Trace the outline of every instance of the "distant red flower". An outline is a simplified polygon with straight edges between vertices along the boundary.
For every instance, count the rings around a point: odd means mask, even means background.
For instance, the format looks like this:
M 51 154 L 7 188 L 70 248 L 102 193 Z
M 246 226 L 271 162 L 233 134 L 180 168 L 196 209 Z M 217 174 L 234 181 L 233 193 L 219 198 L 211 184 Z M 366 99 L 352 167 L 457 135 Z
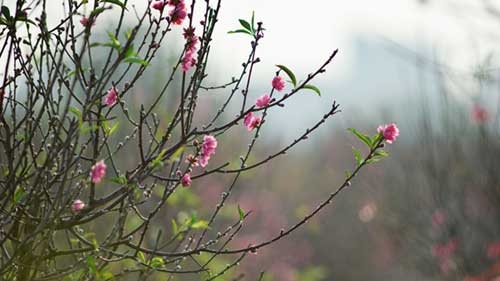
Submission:
M 442 244 L 437 244 L 432 247 L 431 252 L 433 256 L 443 259 L 446 259 L 453 255 L 456 250 L 457 250 L 458 246 L 458 240 L 456 239 L 452 239 L 447 242 Z
M 446 219 L 446 215 L 443 210 L 438 209 L 434 211 L 434 212 L 432 215 L 432 224 L 435 229 L 445 223 Z
M 500 242 L 492 242 L 487 245 L 487 256 L 492 259 L 494 259 L 500 257 Z
M 473 121 L 479 124 L 483 124 L 487 122 L 488 121 L 490 117 L 488 112 L 485 108 L 478 104 L 475 104 L 472 108 L 471 113 L 471 117 Z

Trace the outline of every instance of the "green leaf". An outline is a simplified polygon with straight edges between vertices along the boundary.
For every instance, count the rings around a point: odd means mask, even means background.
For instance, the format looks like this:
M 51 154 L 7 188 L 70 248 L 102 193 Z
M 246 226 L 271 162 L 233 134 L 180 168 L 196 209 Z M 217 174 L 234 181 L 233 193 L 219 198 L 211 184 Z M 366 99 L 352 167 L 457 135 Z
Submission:
M 249 23 L 246 21 L 242 19 L 239 19 L 240 24 L 247 30 L 251 32 L 252 32 L 252 28 L 250 24 L 251 23 Z
M 242 208 L 238 205 L 238 209 L 239 217 L 240 221 L 243 221 L 245 214 L 245 213 Z
M 251 36 L 253 36 L 253 35 L 250 31 L 243 29 L 237 29 L 239 30 L 229 31 L 228 30 L 228 34 L 243 33 L 247 34 Z
M 372 143 L 371 138 L 357 131 L 356 129 L 352 128 L 348 128 L 347 130 L 351 132 L 359 139 L 363 142 L 370 148 L 372 147 Z
M 140 64 L 147 67 L 148 63 L 147 61 L 142 59 L 138 57 L 132 56 L 134 57 L 128 57 L 123 60 L 128 63 L 132 63 L 133 65 L 133 63 Z
M 374 153 L 376 157 L 377 156 L 384 157 L 390 156 L 389 155 L 386 151 L 382 150 L 378 150 Z
M 381 160 L 383 158 L 381 157 L 374 157 L 369 159 L 365 162 L 368 164 L 375 163 Z
M 103 45 L 108 46 L 114 48 L 120 51 L 121 45 L 119 41 L 113 33 L 109 32 L 107 32 L 109 40 L 110 39 L 111 42 Z
M 176 221 L 174 220 L 176 219 L 172 219 L 171 222 L 172 228 L 172 232 L 174 236 L 178 234 L 179 233 L 179 229 Z
M 95 20 L 95 16 L 96 17 L 101 13 L 105 11 L 106 9 L 102 7 L 100 7 L 95 9 L 90 13 L 89 18 L 94 18 Z
M 303 89 L 307 89 L 311 90 L 315 92 L 320 96 L 321 96 L 321 94 L 320 90 L 316 87 L 312 85 L 307 84 L 303 86 Z
M 294 87 L 296 87 L 297 82 L 294 74 L 290 69 L 283 65 L 275 65 L 282 70 L 287 74 L 291 81 Z
M 125 53 L 125 58 L 133 57 L 137 57 L 137 55 L 134 51 L 134 45 L 132 44 L 130 44 Z
M 193 229 L 207 229 L 209 228 L 208 221 L 203 220 L 200 220 L 195 222 L 191 225 L 192 230 Z
M 255 13 L 256 12 L 252 11 L 251 23 L 252 31 L 253 32 L 255 32 Z
M 359 150 L 354 147 L 352 147 L 353 152 L 356 160 L 356 162 L 358 166 L 362 163 L 363 159 L 361 154 Z
M 14 197 L 13 197 L 15 205 L 21 202 L 26 195 L 26 193 L 21 187 L 17 187 L 14 193 Z
M 26 22 L 31 24 L 35 25 L 37 24 L 33 21 L 29 19 L 24 16 L 18 16 L 16 19 L 16 21 Z
M 163 258 L 159 257 L 154 257 L 151 261 L 151 267 L 155 268 L 159 268 L 163 266 L 164 265 L 164 261 Z
M 119 126 L 119 122 L 116 122 L 112 127 L 106 126 L 105 129 L 106 134 L 108 137 L 112 135 L 118 128 Z
M 146 258 L 143 252 L 139 251 L 138 251 L 137 255 L 139 259 L 142 263 L 146 263 Z
M 351 176 L 351 172 L 349 170 L 345 170 L 345 175 L 346 179 L 350 178 Z
M 123 9 L 127 10 L 126 6 L 125 5 L 125 4 L 118 0 L 102 0 L 99 2 L 111 3 L 119 6 Z
M 98 272 L 94 257 L 92 256 L 87 256 L 87 258 L 86 259 L 89 273 L 94 276 L 97 275 Z
M 114 177 L 109 179 L 110 181 L 115 183 L 120 184 L 122 185 L 127 183 L 127 179 L 125 175 L 123 174 L 119 175 L 118 177 Z
M 163 160 L 162 160 L 167 150 L 165 149 L 163 149 L 157 156 L 155 159 L 154 158 L 150 164 L 150 167 L 153 168 L 157 168 L 163 166 Z
M 2 6 L 1 9 L 1 14 L 8 20 L 12 19 L 11 18 L 10 11 L 8 7 L 6 6 Z
M 176 150 L 170 157 L 168 161 L 168 163 L 172 163 L 180 160 L 180 158 L 185 149 L 185 146 L 182 146 Z

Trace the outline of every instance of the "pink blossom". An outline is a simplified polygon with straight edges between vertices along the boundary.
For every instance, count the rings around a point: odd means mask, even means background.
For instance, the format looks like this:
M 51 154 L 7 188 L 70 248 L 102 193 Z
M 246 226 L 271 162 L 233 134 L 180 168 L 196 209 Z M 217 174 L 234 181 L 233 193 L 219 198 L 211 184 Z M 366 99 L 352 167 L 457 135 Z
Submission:
M 198 39 L 195 34 L 194 32 L 195 28 L 185 28 L 184 31 L 183 35 L 187 42 L 186 43 L 186 48 L 184 56 L 182 59 L 182 71 L 185 72 L 187 71 L 196 64 L 196 59 L 195 59 L 197 43 L 198 43 Z
M 116 104 L 117 99 L 118 97 L 118 93 L 115 87 L 113 85 L 107 92 L 107 94 L 105 98 L 105 104 L 110 107 L 111 107 Z
M 397 126 L 393 123 L 392 124 L 386 125 L 382 125 L 377 128 L 377 131 L 382 134 L 383 137 L 386 142 L 391 144 L 392 143 L 394 142 L 399 135 L 399 130 Z
M 260 125 L 262 121 L 262 119 L 263 118 L 254 116 L 252 112 L 249 112 L 244 118 L 244 126 L 248 129 L 246 130 L 251 131 Z
M 205 135 L 203 139 L 203 142 L 201 150 L 201 158 L 199 162 L 201 167 L 205 167 L 208 163 L 208 162 L 211 157 L 211 156 L 215 154 L 215 150 L 217 146 L 217 141 L 214 136 L 209 135 Z
M 187 12 L 184 1 L 170 1 L 169 5 L 173 6 L 174 8 L 169 12 L 170 20 L 174 25 L 181 25 L 183 21 L 186 17 L 187 16 Z
M 442 225 L 446 220 L 446 216 L 444 212 L 442 210 L 438 209 L 437 210 L 436 209 L 432 215 L 432 224 L 434 228 L 436 228 Z
M 95 26 L 95 19 L 90 20 L 90 19 L 85 16 L 84 16 L 80 19 L 80 23 L 85 27 L 90 26 Z
M 489 258 L 494 259 L 500 257 L 500 242 L 492 242 L 494 243 L 489 243 L 487 247 L 487 255 Z
M 443 259 L 446 259 L 453 255 L 453 253 L 457 250 L 458 246 L 458 240 L 454 239 L 452 239 L 447 242 L 443 244 L 437 244 L 432 247 L 431 252 L 433 256 Z
M 190 173 L 185 173 L 187 174 L 184 174 L 181 180 L 181 183 L 183 187 L 187 187 L 191 185 L 192 181 L 191 178 Z
M 269 95 L 267 94 L 265 94 L 263 95 L 257 99 L 255 105 L 256 103 L 257 108 L 260 108 L 265 107 L 269 104 L 271 99 Z
M 275 76 L 272 81 L 272 87 L 278 91 L 282 91 L 283 90 L 285 86 L 285 82 L 283 78 L 280 76 Z
M 71 206 L 71 210 L 76 213 L 77 212 L 78 212 L 84 208 L 85 207 L 85 203 L 82 201 L 78 199 L 74 201 Z
M 103 160 L 101 160 L 91 167 L 91 170 L 90 175 L 92 183 L 98 183 L 102 180 L 106 173 L 106 169 L 107 167 Z
M 471 117 L 473 121 L 479 124 L 483 124 L 487 122 L 489 119 L 489 114 L 487 110 L 485 108 L 478 104 L 475 104 L 472 109 L 471 112 Z
M 158 1 L 154 1 L 151 6 L 152 8 L 157 10 L 161 12 L 159 13 L 163 12 L 164 7 L 165 5 L 165 1 L 161 0 L 156 0 Z

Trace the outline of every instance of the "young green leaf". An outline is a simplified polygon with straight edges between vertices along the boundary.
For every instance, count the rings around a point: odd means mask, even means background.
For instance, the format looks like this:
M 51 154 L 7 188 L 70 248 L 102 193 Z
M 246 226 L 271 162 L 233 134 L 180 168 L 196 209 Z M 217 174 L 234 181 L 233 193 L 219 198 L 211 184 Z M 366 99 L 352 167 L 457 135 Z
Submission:
M 164 261 L 163 258 L 159 257 L 154 257 L 151 261 L 150 265 L 152 266 L 150 267 L 156 268 L 160 268 L 164 265 Z
M 132 56 L 134 57 L 128 57 L 123 60 L 128 63 L 132 63 L 133 65 L 133 63 L 140 64 L 147 67 L 148 63 L 147 61 L 142 59 L 138 57 Z
M 252 11 L 251 23 L 252 31 L 253 32 L 255 32 L 255 13 L 256 12 Z
M 193 229 L 207 229 L 209 228 L 208 221 L 203 220 L 200 220 L 195 222 L 191 225 L 192 230 Z
M 146 258 L 143 252 L 139 251 L 138 252 L 137 254 L 139 259 L 142 263 L 146 263 Z
M 111 47 L 115 49 L 120 50 L 121 46 L 120 42 L 119 41 L 112 32 L 107 32 L 108 36 L 108 37 L 110 40 L 110 42 L 103 45 Z
M 242 221 L 243 221 L 245 214 L 245 213 L 242 208 L 238 205 L 239 220 Z
M 125 4 L 118 0 L 101 0 L 101 2 L 111 3 L 119 6 L 123 9 L 127 10 L 127 9 L 125 5 Z
M 247 30 L 253 33 L 252 30 L 252 28 L 248 22 L 242 19 L 239 19 L 240 24 Z
M 354 147 L 352 147 L 353 152 L 355 157 L 356 162 L 358 166 L 362 163 L 363 159 L 361 154 L 359 150 Z
M 303 86 L 303 89 L 308 89 L 313 91 L 317 93 L 317 95 L 321 96 L 321 94 L 320 90 L 316 87 L 312 85 L 307 84 Z
M 346 129 L 351 132 L 359 139 L 363 142 L 370 148 L 372 147 L 372 140 L 367 136 L 357 131 L 356 129 L 352 128 L 351 128 Z
M 237 29 L 239 30 L 229 31 L 228 30 L 228 34 L 242 33 L 247 34 L 251 36 L 253 36 L 253 35 L 250 31 L 243 29 Z
M 294 87 L 296 87 L 297 82 L 294 74 L 290 69 L 283 65 L 275 65 L 282 70 L 287 74 L 291 81 Z
M 178 234 L 179 233 L 179 229 L 176 221 L 174 220 L 176 219 L 172 219 L 171 221 L 172 233 L 174 236 Z

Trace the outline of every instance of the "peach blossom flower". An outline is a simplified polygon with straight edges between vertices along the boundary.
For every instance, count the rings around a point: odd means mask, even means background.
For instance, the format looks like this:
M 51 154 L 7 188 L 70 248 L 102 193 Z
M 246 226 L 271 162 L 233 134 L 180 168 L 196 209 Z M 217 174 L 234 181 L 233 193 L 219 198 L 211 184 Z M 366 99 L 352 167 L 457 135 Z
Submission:
M 118 93 L 115 87 L 113 85 L 107 92 L 107 94 L 105 98 L 105 104 L 110 107 L 111 107 L 116 104 L 118 96 Z
M 269 104 L 271 99 L 269 95 L 268 94 L 264 94 L 256 100 L 256 107 L 259 108 L 265 107 Z
M 101 160 L 91 167 L 90 175 L 92 183 L 98 184 L 104 177 L 106 173 L 106 169 L 107 167 L 103 160 Z
M 187 174 L 184 174 L 181 180 L 181 183 L 183 187 L 187 187 L 191 185 L 192 181 L 190 175 L 190 173 L 185 173 Z
M 282 91 L 283 90 L 285 86 L 285 82 L 283 78 L 280 76 L 275 76 L 272 81 L 272 87 L 278 91 Z
M 394 142 L 399 135 L 399 130 L 397 126 L 393 123 L 392 124 L 384 125 L 379 126 L 377 129 L 378 132 L 381 133 L 385 141 L 390 144 Z

